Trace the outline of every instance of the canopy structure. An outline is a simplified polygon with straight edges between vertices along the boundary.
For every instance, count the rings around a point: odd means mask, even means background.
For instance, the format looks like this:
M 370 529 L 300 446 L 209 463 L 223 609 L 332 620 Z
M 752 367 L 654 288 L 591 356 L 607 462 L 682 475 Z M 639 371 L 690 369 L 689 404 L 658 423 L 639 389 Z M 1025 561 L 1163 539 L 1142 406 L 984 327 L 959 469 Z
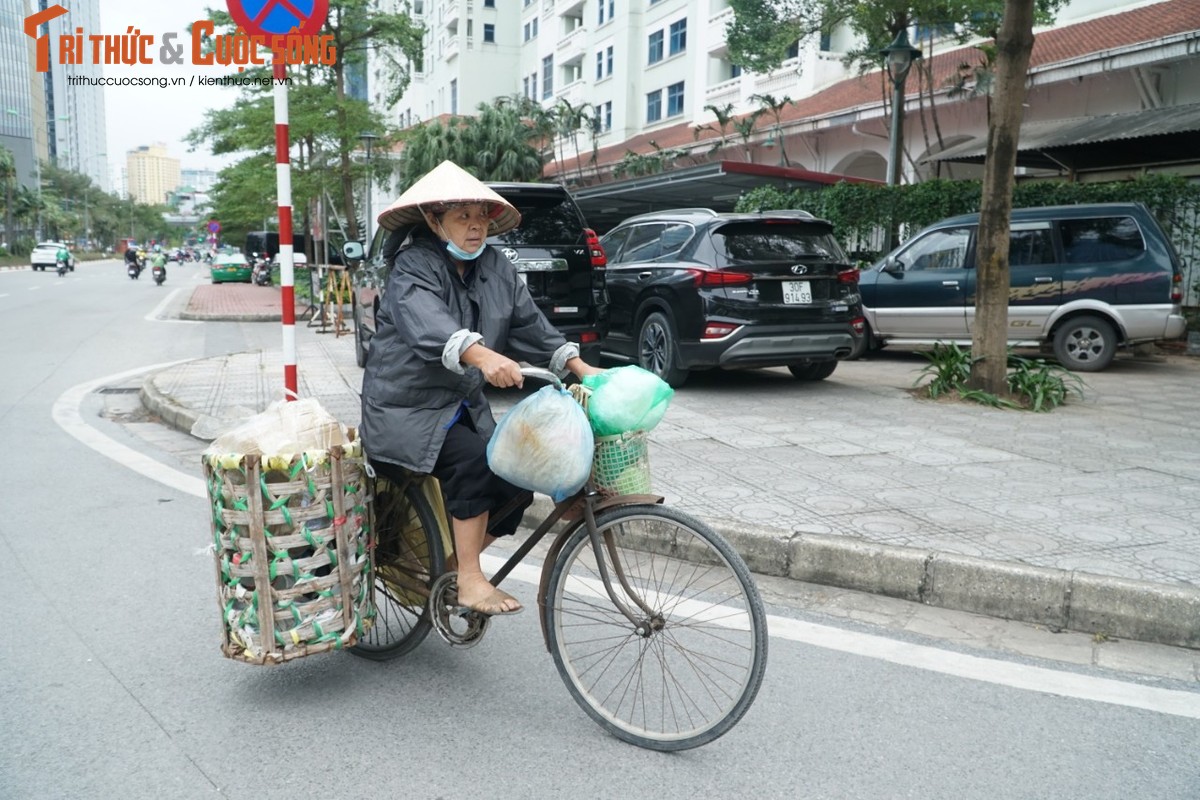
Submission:
M 733 211 L 739 197 L 752 189 L 767 185 L 786 191 L 802 188 L 817 188 L 843 181 L 860 181 L 864 179 L 810 171 L 806 169 L 729 161 L 719 161 L 710 163 L 674 169 L 652 175 L 636 177 L 574 189 L 572 193 L 590 226 L 603 234 L 625 219 L 638 214 L 667 209 L 701 207 L 719 211 Z
M 1196 163 L 1200 162 L 1197 132 L 1200 128 L 1200 103 L 1109 115 L 1028 122 L 1022 124 L 1019 138 L 1017 166 L 1075 173 L 1133 167 Z M 986 156 L 986 138 L 981 136 L 929 156 L 924 160 L 983 163 Z

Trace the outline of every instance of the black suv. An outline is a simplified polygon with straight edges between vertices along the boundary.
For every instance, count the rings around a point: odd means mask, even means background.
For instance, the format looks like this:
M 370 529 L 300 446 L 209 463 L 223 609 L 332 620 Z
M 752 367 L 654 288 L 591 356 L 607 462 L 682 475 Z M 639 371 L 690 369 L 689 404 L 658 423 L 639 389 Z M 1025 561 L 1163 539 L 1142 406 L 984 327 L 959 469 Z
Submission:
M 547 318 L 569 341 L 579 342 L 582 358 L 590 364 L 599 364 L 601 341 L 606 332 L 608 317 L 605 277 L 606 257 L 595 231 L 587 227 L 585 219 L 567 189 L 557 184 L 511 183 L 487 183 L 489 187 L 513 204 L 522 215 L 521 225 L 512 231 L 488 238 L 487 243 L 512 260 L 528 286 L 531 296 Z M 366 259 L 353 270 L 356 361 L 363 367 L 376 327 L 375 320 L 394 255 L 412 228 L 405 226 L 394 231 L 378 230 Z
M 835 371 L 837 360 L 849 356 L 863 325 L 856 270 L 834 237 L 832 225 L 805 212 L 718 213 L 708 209 L 682 209 L 645 214 L 625 220 L 600 240 L 610 260 L 607 275 L 611 324 L 603 345 L 604 356 L 638 364 L 678 387 L 693 368 L 787 366 L 798 380 L 823 380 Z

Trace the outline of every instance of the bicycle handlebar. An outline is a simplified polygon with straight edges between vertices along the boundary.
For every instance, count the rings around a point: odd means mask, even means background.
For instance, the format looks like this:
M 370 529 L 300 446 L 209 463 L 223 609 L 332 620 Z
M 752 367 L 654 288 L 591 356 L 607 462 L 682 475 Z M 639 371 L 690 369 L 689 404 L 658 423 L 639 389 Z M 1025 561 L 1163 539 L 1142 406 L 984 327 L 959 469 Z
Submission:
M 523 367 L 519 370 L 523 376 L 540 379 L 552 384 L 559 390 L 563 390 L 563 383 L 554 373 L 546 369 L 535 367 Z

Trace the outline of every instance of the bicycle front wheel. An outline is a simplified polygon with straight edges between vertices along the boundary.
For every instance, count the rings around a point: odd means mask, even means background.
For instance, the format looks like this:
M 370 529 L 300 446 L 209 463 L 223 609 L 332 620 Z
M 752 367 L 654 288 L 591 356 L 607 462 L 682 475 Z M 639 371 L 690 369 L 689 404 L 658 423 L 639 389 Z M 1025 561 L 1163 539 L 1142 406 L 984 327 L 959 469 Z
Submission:
M 419 481 L 410 483 L 402 494 L 390 480 L 379 478 L 376 487 L 376 532 L 374 597 L 376 614 L 373 625 L 349 652 L 376 661 L 392 659 L 410 652 L 422 642 L 432 628 L 427 603 L 432 581 L 445 570 L 445 557 L 439 520 Z
M 709 743 L 729 731 L 749 709 L 762 682 L 766 664 L 767 632 L 762 602 L 744 561 L 718 533 L 689 515 L 663 506 L 627 506 L 600 513 L 596 521 L 602 547 L 598 557 L 585 524 L 568 537 L 551 571 L 544 613 L 555 665 L 575 700 L 595 721 L 618 738 L 644 748 L 667 751 L 682 750 Z M 615 597 L 634 614 L 636 625 L 617 609 L 606 591 L 603 574 L 607 574 Z

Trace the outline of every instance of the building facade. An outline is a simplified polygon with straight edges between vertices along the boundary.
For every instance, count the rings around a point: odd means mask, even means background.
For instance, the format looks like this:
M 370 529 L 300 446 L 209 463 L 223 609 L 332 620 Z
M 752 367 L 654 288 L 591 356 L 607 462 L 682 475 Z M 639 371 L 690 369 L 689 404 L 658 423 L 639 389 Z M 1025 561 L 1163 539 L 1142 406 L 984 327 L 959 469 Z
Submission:
M 180 160 L 169 156 L 165 144 L 158 144 L 143 146 L 128 152 L 126 170 L 127 193 L 137 201 L 144 204 L 161 205 L 167 204 L 170 193 L 177 191 L 181 184 Z
M 611 174 L 625 154 L 670 151 L 686 162 L 713 156 L 883 181 L 887 170 L 890 112 L 884 78 L 878 70 L 860 76 L 842 63 L 847 52 L 860 44 L 847 29 L 797 43 L 779 69 L 763 75 L 741 70 L 730 58 L 724 32 L 734 13 L 725 0 L 412 0 L 411 13 L 425 25 L 425 53 L 407 93 L 390 113 L 401 126 L 474 111 L 478 104 L 518 94 L 550 106 L 587 107 L 595 125 L 577 138 L 576 166 L 548 166 L 548 175 L 562 169 L 564 181 L 587 159 L 598 179 Z M 1026 120 L 1031 121 L 1138 112 L 1200 102 L 1200 7 L 1195 0 L 1075 0 L 1062 8 L 1052 28 L 1037 32 Z M 975 177 L 979 165 L 936 161 L 935 154 L 986 135 L 986 99 L 980 94 L 950 98 L 948 83 L 961 63 L 978 61 L 978 52 L 935 30 L 913 29 L 909 34 L 925 53 L 924 89 L 915 69 L 907 84 L 903 181 L 932 176 Z M 779 116 L 762 112 L 748 132 L 720 131 L 714 108 L 735 119 L 766 110 L 765 96 L 786 103 Z
M 36 6 L 28 0 L 0 3 L 0 143 L 14 155 L 18 185 L 34 189 L 39 183 L 41 162 L 49 159 L 49 146 L 45 111 L 44 82 L 34 69 L 35 59 L 34 40 L 24 34 L 23 25 L 25 17 L 35 12 Z
M 62 168 L 87 175 L 104 191 L 109 191 L 111 186 L 107 162 L 105 105 L 103 87 L 94 84 L 102 75 L 102 67 L 85 59 L 83 64 L 59 64 L 53 55 L 59 35 L 72 35 L 79 26 L 85 31 L 101 31 L 99 0 L 37 0 L 41 11 L 52 5 L 62 5 L 69 12 L 48 23 L 52 56 L 49 71 L 43 75 L 50 161 Z

